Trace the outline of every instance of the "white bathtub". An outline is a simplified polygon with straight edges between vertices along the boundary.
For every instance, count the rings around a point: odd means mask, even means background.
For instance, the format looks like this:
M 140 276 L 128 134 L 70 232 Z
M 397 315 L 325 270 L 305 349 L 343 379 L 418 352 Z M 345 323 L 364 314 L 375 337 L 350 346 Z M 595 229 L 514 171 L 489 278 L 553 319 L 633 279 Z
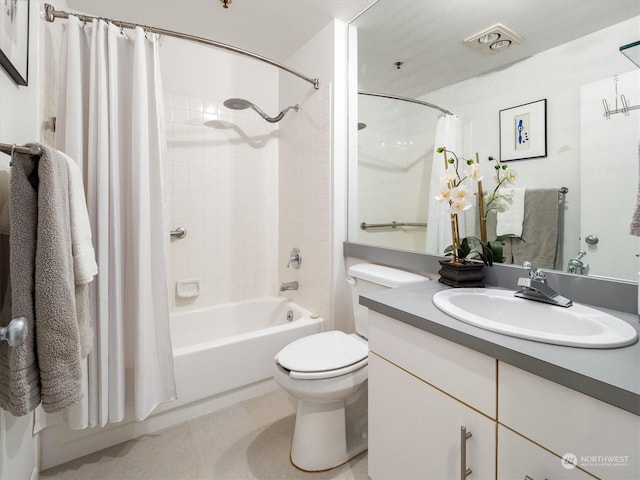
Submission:
M 104 428 L 72 430 L 62 423 L 44 429 L 40 434 L 42 449 L 41 468 L 46 469 L 128 440 L 172 426 L 255 396 L 278 387 L 272 378 L 275 353 L 295 339 L 322 331 L 322 318 L 311 318 L 311 313 L 282 297 L 275 297 L 229 304 L 188 312 L 172 314 L 170 319 L 178 400 L 161 404 L 144 422 L 133 421 L 130 415 L 124 422 L 110 424 Z M 290 323 L 286 317 L 289 310 L 293 313 L 293 319 Z
M 176 382 L 178 391 L 178 401 L 166 404 L 167 409 L 202 400 L 261 382 L 272 378 L 274 358 L 277 352 L 293 340 L 322 331 L 323 318 L 311 318 L 311 313 L 282 297 L 273 297 L 227 304 L 188 312 L 173 313 L 170 320 Z M 291 322 L 287 318 L 288 311 L 294 316 Z

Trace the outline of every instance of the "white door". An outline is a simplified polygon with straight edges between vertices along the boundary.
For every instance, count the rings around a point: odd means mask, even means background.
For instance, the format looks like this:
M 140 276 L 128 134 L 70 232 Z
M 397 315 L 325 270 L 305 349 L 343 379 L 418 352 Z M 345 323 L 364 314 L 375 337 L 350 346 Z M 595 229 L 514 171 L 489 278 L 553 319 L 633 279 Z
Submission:
M 0 480 L 24 480 L 37 478 L 36 461 L 36 437 L 32 436 L 33 415 L 29 414 L 22 417 L 15 417 L 0 409 Z
M 640 109 L 630 111 L 628 117 L 623 113 L 613 114 L 608 120 L 604 115 L 603 98 L 612 110 L 616 108 L 616 83 L 612 77 L 583 86 L 581 92 L 581 248 L 588 254 L 582 260 L 590 265 L 590 275 L 637 280 L 637 275 L 640 270 L 640 259 L 635 255 L 640 254 L 640 237 L 630 235 L 629 226 L 634 210 L 638 188 L 640 125 Z M 640 105 L 640 70 L 636 70 L 617 76 L 618 109 L 622 107 L 620 95 L 624 95 L 630 105 Z M 587 243 L 589 235 L 598 243 Z M 564 252 L 569 256 L 578 252 Z

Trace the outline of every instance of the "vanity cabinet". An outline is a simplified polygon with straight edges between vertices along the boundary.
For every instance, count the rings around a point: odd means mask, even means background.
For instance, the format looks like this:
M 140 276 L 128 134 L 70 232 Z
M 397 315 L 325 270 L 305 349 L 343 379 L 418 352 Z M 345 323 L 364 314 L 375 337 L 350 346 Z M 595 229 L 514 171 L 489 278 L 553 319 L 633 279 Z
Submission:
M 596 399 L 420 329 L 370 310 L 369 317 L 369 475 L 373 480 L 394 479 L 462 479 L 464 464 L 472 471 L 467 479 L 532 480 L 583 479 L 595 478 L 640 480 L 640 417 Z M 561 460 L 564 455 L 575 457 L 578 468 L 563 465 Z M 465 427 L 472 435 L 464 440 L 460 427 Z
M 559 457 L 569 454 L 575 455 L 579 467 L 600 478 L 622 480 L 640 480 L 640 417 L 631 413 L 503 362 L 499 362 L 499 422 L 549 450 Z
M 497 446 L 497 479 L 502 480 L 523 480 L 527 479 L 534 480 L 592 480 L 596 478 L 578 469 L 562 465 L 561 458 L 502 425 L 498 425 Z
M 462 470 L 471 469 L 470 479 L 495 479 L 496 431 L 496 363 L 493 359 L 375 312 L 369 311 L 369 344 L 371 352 L 369 358 L 369 477 L 375 480 L 390 479 L 460 479 Z
M 370 354 L 369 361 L 369 451 L 368 461 L 369 477 L 375 480 L 422 479 L 460 479 L 462 470 L 471 469 L 472 475 L 468 478 L 495 479 L 495 422 L 375 354 Z M 466 428 L 466 436 L 461 429 Z

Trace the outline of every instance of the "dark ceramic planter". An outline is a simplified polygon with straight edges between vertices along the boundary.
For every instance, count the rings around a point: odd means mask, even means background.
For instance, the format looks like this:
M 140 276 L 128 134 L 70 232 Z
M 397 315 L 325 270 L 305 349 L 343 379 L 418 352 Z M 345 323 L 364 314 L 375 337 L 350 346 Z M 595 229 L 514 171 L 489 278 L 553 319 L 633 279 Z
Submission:
M 440 260 L 441 269 L 438 273 L 440 274 L 439 282 L 453 287 L 484 287 L 484 271 L 483 273 L 484 264 L 475 262 L 461 263 L 451 263 L 451 260 Z

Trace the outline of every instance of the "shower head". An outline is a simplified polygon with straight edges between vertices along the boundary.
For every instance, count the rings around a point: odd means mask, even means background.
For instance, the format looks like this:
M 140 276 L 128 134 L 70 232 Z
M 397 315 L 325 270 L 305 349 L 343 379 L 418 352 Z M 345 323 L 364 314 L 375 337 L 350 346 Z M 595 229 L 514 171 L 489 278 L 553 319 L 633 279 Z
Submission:
M 299 105 L 290 106 L 281 111 L 277 116 L 273 117 L 269 117 L 267 114 L 254 104 L 245 99 L 237 98 L 231 98 L 224 101 L 223 104 L 227 108 L 235 110 L 243 110 L 249 108 L 253 109 L 257 113 L 265 120 L 271 123 L 275 123 L 280 121 L 290 109 L 299 110 Z
M 230 98 L 223 102 L 224 106 L 230 109 L 235 110 L 243 110 L 249 108 L 254 104 L 244 99 L 238 98 Z

